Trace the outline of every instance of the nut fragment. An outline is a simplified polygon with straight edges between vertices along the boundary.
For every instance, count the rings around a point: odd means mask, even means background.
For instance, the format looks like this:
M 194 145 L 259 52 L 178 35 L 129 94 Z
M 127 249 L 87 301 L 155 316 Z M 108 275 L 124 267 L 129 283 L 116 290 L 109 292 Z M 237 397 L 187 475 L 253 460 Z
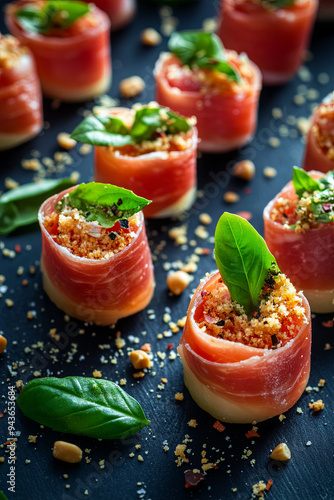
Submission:
M 57 135 L 57 139 L 58 145 L 64 149 L 69 150 L 75 147 L 77 143 L 77 142 L 69 136 L 71 135 L 65 132 L 62 132 Z
M 273 460 L 282 461 L 289 460 L 291 457 L 291 452 L 287 445 L 284 443 L 280 443 L 272 452 L 270 456 Z
M 191 277 L 185 272 L 181 270 L 179 270 L 167 276 L 167 286 L 171 292 L 175 295 L 179 295 L 186 289 L 189 284 L 191 280 Z
M 7 340 L 4 336 L 0 335 L 0 354 L 3 353 L 7 345 Z
M 235 164 L 232 171 L 234 176 L 248 181 L 249 180 L 253 179 L 253 178 L 255 174 L 255 166 L 253 162 L 249 160 L 244 160 Z
M 149 356 L 146 351 L 140 350 L 136 350 L 129 353 L 129 357 L 132 364 L 135 369 L 151 368 L 151 361 Z
M 119 87 L 120 92 L 123 97 L 130 98 L 134 97 L 141 93 L 145 88 L 145 83 L 143 79 L 138 76 L 132 76 L 121 81 Z
M 59 460 L 70 463 L 77 463 L 81 461 L 82 457 L 82 450 L 78 446 L 68 442 L 62 441 L 55 441 L 53 448 L 53 457 Z
M 162 39 L 161 35 L 153 28 L 148 28 L 141 32 L 141 42 L 145 45 L 151 46 L 155 46 L 160 44 Z
M 224 201 L 227 203 L 235 203 L 239 201 L 240 197 L 238 194 L 232 191 L 227 191 L 224 195 Z

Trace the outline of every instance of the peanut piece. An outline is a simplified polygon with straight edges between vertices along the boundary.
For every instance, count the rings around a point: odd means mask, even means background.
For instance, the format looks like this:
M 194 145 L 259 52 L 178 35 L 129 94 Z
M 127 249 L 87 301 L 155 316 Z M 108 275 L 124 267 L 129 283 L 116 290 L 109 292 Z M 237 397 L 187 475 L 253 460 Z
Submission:
M 77 143 L 77 142 L 69 136 L 71 135 L 65 132 L 62 132 L 57 135 L 57 139 L 58 145 L 64 149 L 69 150 L 75 147 Z
M 151 364 L 151 362 L 150 358 L 146 352 L 141 350 L 136 350 L 129 353 L 129 357 L 132 364 L 135 369 L 137 369 L 150 368 Z
M 78 446 L 68 442 L 62 441 L 55 441 L 53 448 L 53 457 L 59 460 L 70 463 L 77 463 L 81 461 L 82 457 L 82 450 Z
M 253 162 L 249 160 L 244 160 L 235 164 L 232 171 L 234 176 L 248 181 L 252 179 L 254 179 L 253 178 L 255 174 L 255 166 Z
M 186 289 L 189 284 L 191 280 L 191 277 L 185 272 L 181 270 L 180 270 L 168 275 L 167 280 L 167 286 L 171 292 L 175 295 L 179 295 Z
M 290 459 L 291 457 L 291 452 L 287 445 L 284 443 L 280 443 L 272 452 L 270 456 L 273 460 L 281 461 L 285 461 Z
M 224 201 L 227 203 L 235 203 L 239 201 L 240 197 L 238 194 L 232 191 L 227 191 L 224 195 Z
M 162 39 L 161 35 L 153 28 L 148 28 L 141 32 L 141 42 L 145 45 L 151 46 L 155 46 L 160 44 Z
M 0 336 L 0 354 L 3 353 L 7 345 L 7 341 L 5 337 L 1 335 Z
M 120 92 L 123 97 L 130 98 L 134 97 L 141 93 L 145 88 L 145 83 L 143 79 L 138 76 L 132 76 L 121 81 L 119 87 Z

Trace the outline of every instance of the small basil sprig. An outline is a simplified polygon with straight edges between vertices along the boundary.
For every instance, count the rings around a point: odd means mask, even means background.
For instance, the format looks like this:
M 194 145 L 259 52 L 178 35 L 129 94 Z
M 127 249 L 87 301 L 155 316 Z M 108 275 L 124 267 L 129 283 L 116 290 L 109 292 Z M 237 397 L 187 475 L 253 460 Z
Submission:
M 20 186 L 7 192 L 0 196 L 0 234 L 8 234 L 21 226 L 26 226 L 38 221 L 38 211 L 41 204 L 49 197 L 74 185 L 74 182 L 69 178 L 64 179 L 44 180 L 39 182 L 26 184 Z
M 311 202 L 311 208 L 314 215 L 314 219 L 316 223 L 325 223 L 334 222 L 334 170 L 329 172 L 323 177 L 318 180 L 312 178 L 312 176 L 303 170 L 296 167 L 293 168 L 293 185 L 299 199 L 301 199 L 306 192 L 310 196 Z
M 60 432 L 69 433 L 102 439 L 114 439 L 123 438 L 133 434 L 149 424 L 139 403 L 116 384 L 107 380 L 82 377 L 68 377 L 62 378 L 48 377 L 31 380 L 22 390 L 18 396 L 17 403 L 24 415 L 41 424 Z
M 197 31 L 184 31 L 182 32 L 174 32 L 169 40 L 168 45 L 170 52 L 180 59 L 183 65 L 187 65 L 191 68 L 208 68 L 226 74 L 232 81 L 240 82 L 240 76 L 236 70 L 226 61 L 226 56 L 224 48 L 218 36 L 212 33 Z
M 224 282 L 228 288 L 232 300 L 243 306 L 245 313 L 249 316 L 258 310 L 263 289 L 266 280 L 280 272 L 275 259 L 268 249 L 264 240 L 251 225 L 244 219 L 236 215 L 225 212 L 220 218 L 217 225 L 215 235 L 215 257 L 217 265 Z
M 90 11 L 89 5 L 83 2 L 77 1 L 49 0 L 40 8 L 32 4 L 15 12 L 15 15 L 20 26 L 25 30 L 32 33 L 46 34 L 54 28 L 66 29 L 72 25 L 76 20 L 85 15 Z
M 294 1 L 296 0 L 260 0 L 262 5 L 267 8 L 270 9 L 275 9 L 284 8 L 289 6 L 296 2 Z
M 190 126 L 187 120 L 181 116 L 174 113 L 165 108 L 158 107 L 154 108 L 148 107 L 144 107 L 136 111 L 134 121 L 132 127 L 128 128 L 120 118 L 109 116 L 91 116 L 84 119 L 75 129 L 70 136 L 77 141 L 97 146 L 106 146 L 121 147 L 127 145 L 139 143 L 145 140 L 151 140 L 156 132 L 160 130 L 167 134 L 176 134 L 182 132 L 186 132 L 190 130 Z
M 62 211 L 67 207 L 76 208 L 82 214 L 86 221 L 91 222 L 97 221 L 101 227 L 109 228 L 113 226 L 117 220 L 128 218 L 137 213 L 150 203 L 150 201 L 136 195 L 130 190 L 108 184 L 92 182 L 86 184 L 82 183 L 74 190 L 64 196 L 61 200 L 57 202 L 55 207 L 58 212 Z

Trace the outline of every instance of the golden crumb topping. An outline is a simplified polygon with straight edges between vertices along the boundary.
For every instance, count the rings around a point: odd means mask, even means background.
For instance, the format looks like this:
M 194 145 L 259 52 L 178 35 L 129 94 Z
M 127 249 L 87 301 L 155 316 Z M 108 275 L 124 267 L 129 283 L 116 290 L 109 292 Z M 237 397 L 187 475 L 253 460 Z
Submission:
M 139 214 L 135 215 L 128 220 L 128 228 L 122 228 L 118 222 L 111 228 L 104 228 L 93 222 L 87 222 L 77 209 L 68 208 L 61 213 L 53 212 L 44 218 L 44 226 L 56 243 L 66 248 L 73 254 L 78 256 L 96 260 L 107 259 L 118 253 L 127 247 L 134 238 L 139 226 Z
M 282 347 L 295 337 L 306 320 L 305 312 L 301 297 L 289 280 L 284 274 L 279 274 L 275 279 L 275 283 L 268 296 L 261 301 L 259 310 L 250 321 L 246 314 L 242 314 L 239 306 L 231 301 L 226 285 L 220 279 L 217 287 L 204 293 L 203 302 L 200 307 L 204 309 L 198 319 L 198 325 L 206 333 L 212 336 L 258 348 L 273 349 Z
M 8 70 L 16 67 L 20 64 L 21 57 L 27 53 L 27 48 L 21 45 L 21 42 L 16 38 L 10 35 L 3 36 L 2 37 L 0 33 L 0 70 Z
M 321 104 L 318 109 L 316 121 L 312 127 L 312 131 L 317 142 L 318 147 L 322 150 L 323 154 L 330 160 L 334 161 L 334 100 L 330 104 Z

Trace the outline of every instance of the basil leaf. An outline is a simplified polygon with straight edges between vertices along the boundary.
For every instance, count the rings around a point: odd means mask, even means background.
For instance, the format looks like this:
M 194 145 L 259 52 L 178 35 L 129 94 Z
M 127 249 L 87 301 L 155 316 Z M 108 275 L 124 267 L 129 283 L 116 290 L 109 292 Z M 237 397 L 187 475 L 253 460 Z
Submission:
M 162 131 L 168 134 L 176 134 L 182 132 L 186 132 L 190 130 L 190 126 L 187 119 L 170 111 L 165 108 L 159 107 L 154 108 L 148 107 L 144 107 L 136 111 L 133 124 L 130 129 L 126 127 L 122 120 L 116 117 L 106 116 L 91 116 L 83 120 L 75 129 L 70 136 L 77 141 L 87 143 L 96 146 L 107 146 L 120 147 L 131 144 L 140 143 L 145 140 L 152 140 L 156 131 Z
M 291 5 L 296 1 L 294 0 L 261 0 L 262 5 L 267 8 L 272 9 L 277 9 L 286 7 Z
M 0 490 L 0 500 L 8 500 L 8 499 L 2 490 L 1 492 Z
M 107 184 L 92 182 L 86 184 L 82 183 L 75 189 L 61 199 L 56 205 L 56 210 L 60 212 L 69 206 L 77 209 L 84 217 L 86 221 L 91 222 L 97 221 L 101 227 L 109 228 L 113 226 L 115 222 L 121 219 L 130 217 L 141 210 L 150 203 L 150 201 L 136 195 L 131 191 L 127 189 Z
M 322 189 L 321 183 L 314 179 L 305 171 L 297 167 L 293 167 L 293 185 L 296 193 L 299 199 L 302 197 L 305 192 L 310 193 Z M 322 178 L 321 181 L 322 183 Z
M 327 172 L 327 173 L 320 181 L 322 185 L 326 188 L 334 189 L 334 170 Z
M 46 180 L 35 183 L 31 183 L 20 186 L 7 192 L 0 196 L 0 234 L 8 234 L 21 226 L 26 226 L 38 221 L 38 211 L 42 203 L 49 197 L 57 193 L 74 185 L 74 182 L 69 178 L 64 179 Z
M 218 36 L 212 33 L 197 31 L 184 31 L 182 32 L 174 32 L 169 40 L 168 45 L 170 52 L 180 59 L 183 65 L 187 65 L 192 68 L 197 67 L 211 69 L 225 74 L 231 79 L 238 82 L 240 81 L 240 76 L 236 70 L 226 61 L 226 56 L 224 48 Z
M 48 377 L 31 380 L 22 390 L 18 396 L 17 403 L 24 415 L 43 425 L 50 427 L 57 431 L 102 439 L 112 439 L 123 438 L 133 434 L 149 424 L 139 403 L 113 382 L 106 380 L 81 377 L 68 377 L 62 378 Z
M 77 1 L 50 0 L 44 3 L 43 7 L 39 9 L 32 5 L 16 11 L 15 15 L 20 26 L 25 30 L 33 33 L 46 34 L 50 31 L 55 28 L 65 29 L 71 26 L 76 20 L 85 15 L 90 11 L 89 5 L 83 2 Z
M 334 188 L 330 189 L 327 189 L 315 194 L 312 198 L 311 205 L 313 214 L 315 218 L 315 222 L 320 223 L 325 223 L 334 222 Z
M 264 240 L 250 224 L 244 219 L 238 216 L 225 212 L 220 218 L 217 225 L 215 235 L 215 257 L 218 268 L 223 279 L 229 290 L 232 300 L 243 306 L 245 313 L 249 316 L 258 309 L 262 290 L 268 275 L 273 272 L 275 273 L 280 272 L 274 257 L 269 251 Z

